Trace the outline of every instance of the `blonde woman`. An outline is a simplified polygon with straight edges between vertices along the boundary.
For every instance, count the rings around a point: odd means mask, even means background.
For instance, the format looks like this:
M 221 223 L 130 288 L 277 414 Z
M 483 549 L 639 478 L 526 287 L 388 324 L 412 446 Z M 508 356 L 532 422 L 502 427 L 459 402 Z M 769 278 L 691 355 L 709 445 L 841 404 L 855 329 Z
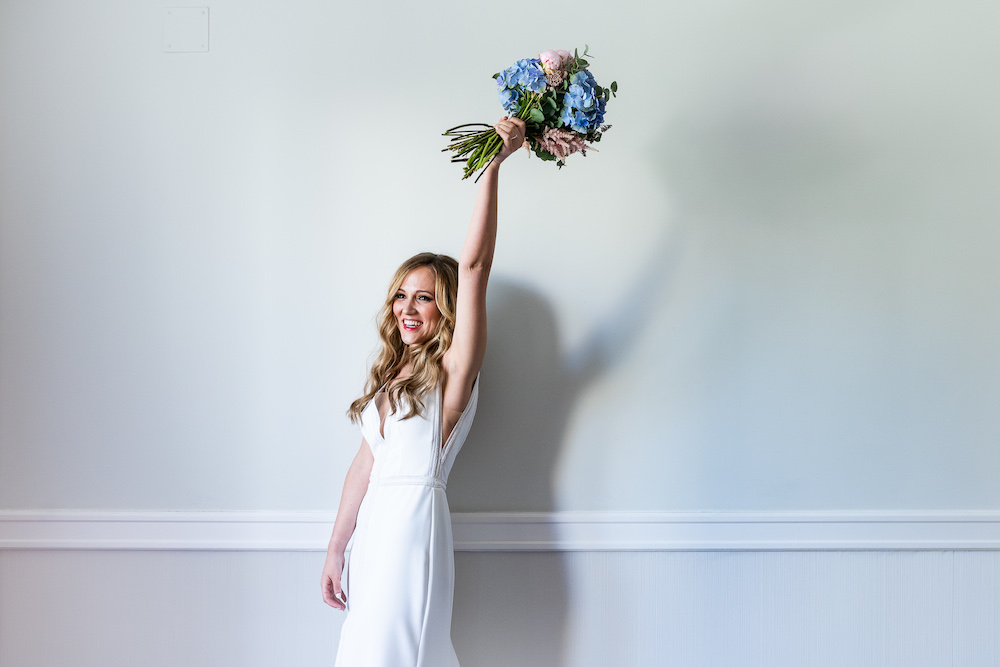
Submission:
M 410 258 L 397 270 L 378 318 L 381 352 L 370 370 L 365 393 L 352 404 L 347 414 L 361 426 L 362 442 L 347 475 L 320 582 L 325 603 L 347 612 L 335 663 L 339 667 L 458 667 L 458 662 L 450 636 L 454 585 L 454 559 L 450 517 L 445 487 L 453 462 L 469 431 L 477 405 L 479 373 L 486 349 L 485 296 L 496 236 L 498 171 L 501 163 L 524 142 L 524 121 L 503 117 L 495 127 L 503 142 L 502 150 L 482 176 L 474 211 L 459 261 L 426 252 Z M 353 535 L 352 548 L 345 564 L 345 549 Z

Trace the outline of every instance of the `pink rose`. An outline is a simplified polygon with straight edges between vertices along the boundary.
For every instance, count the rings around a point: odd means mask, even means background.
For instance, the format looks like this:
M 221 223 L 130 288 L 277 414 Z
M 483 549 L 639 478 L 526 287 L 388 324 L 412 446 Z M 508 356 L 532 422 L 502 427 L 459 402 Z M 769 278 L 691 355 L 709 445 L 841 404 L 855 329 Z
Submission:
M 571 57 L 568 51 L 562 50 L 548 50 L 539 54 L 539 58 L 546 73 L 550 73 L 564 69 Z

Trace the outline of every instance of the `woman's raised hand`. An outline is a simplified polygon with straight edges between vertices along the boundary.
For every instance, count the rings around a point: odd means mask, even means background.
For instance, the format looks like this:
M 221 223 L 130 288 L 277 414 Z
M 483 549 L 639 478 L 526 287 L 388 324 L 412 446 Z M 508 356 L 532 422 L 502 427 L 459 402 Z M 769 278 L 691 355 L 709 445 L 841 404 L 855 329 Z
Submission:
M 510 118 L 503 116 L 494 127 L 497 133 L 503 140 L 503 145 L 495 161 L 498 163 L 507 158 L 526 143 L 525 129 L 525 122 L 518 118 Z

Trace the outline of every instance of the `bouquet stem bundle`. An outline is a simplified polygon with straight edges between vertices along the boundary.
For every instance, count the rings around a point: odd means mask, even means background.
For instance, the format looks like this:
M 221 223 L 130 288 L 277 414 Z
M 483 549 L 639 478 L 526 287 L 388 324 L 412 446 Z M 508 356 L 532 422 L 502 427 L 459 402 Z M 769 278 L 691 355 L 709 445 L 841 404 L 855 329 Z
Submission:
M 479 170 L 475 183 L 502 148 L 503 141 L 491 125 L 480 123 L 469 123 L 450 128 L 442 135 L 452 137 L 449 144 L 442 152 L 449 151 L 453 153 L 451 163 L 465 163 L 463 180 Z M 535 92 L 525 96 L 516 117 L 523 120 L 528 118 L 532 109 L 537 103 L 541 96 Z

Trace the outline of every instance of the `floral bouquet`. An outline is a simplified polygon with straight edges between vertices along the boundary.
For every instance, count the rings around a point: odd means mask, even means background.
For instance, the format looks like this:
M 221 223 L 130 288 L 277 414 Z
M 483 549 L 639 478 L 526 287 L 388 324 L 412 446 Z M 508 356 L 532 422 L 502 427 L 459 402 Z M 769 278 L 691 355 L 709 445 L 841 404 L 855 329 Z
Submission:
M 590 144 L 598 142 L 611 125 L 603 125 L 606 104 L 609 98 L 617 94 L 617 83 L 613 81 L 609 89 L 600 87 L 588 69 L 588 48 L 586 44 L 583 56 L 563 50 L 542 52 L 537 58 L 523 59 L 493 77 L 498 85 L 500 102 L 507 112 L 525 121 L 528 146 L 541 160 L 554 160 L 561 169 L 566 157 L 578 151 L 585 156 L 588 149 L 595 150 Z M 463 179 L 487 167 L 502 148 L 502 140 L 491 126 L 479 122 L 457 126 L 448 130 L 443 134 L 452 138 L 448 147 L 441 150 L 453 152 L 452 162 L 465 162 Z

